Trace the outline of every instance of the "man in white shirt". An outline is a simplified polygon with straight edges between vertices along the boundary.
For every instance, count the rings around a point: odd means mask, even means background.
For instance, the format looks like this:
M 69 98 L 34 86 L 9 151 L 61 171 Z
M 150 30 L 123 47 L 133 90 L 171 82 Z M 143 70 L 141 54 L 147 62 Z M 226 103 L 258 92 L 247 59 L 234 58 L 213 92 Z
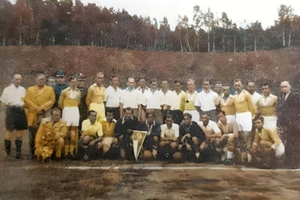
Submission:
M 211 84 L 209 80 L 204 80 L 203 83 L 203 90 L 199 93 L 195 102 L 195 105 L 197 110 L 200 114 L 203 113 L 207 113 L 207 114 L 212 121 L 217 122 L 216 109 L 219 103 L 219 101 L 218 94 L 214 92 L 210 89 L 210 86 Z
M 161 91 L 157 89 L 158 83 L 156 79 L 152 79 L 150 82 L 150 90 L 146 91 L 143 96 L 144 100 L 145 101 L 141 104 L 146 107 L 146 112 L 151 111 L 149 112 L 153 112 L 156 119 L 161 125 L 162 123 L 162 115 L 161 111 L 162 101 L 164 95 Z
M 198 124 L 204 133 L 205 133 L 206 137 L 207 144 L 211 151 L 209 157 L 210 157 L 210 161 L 213 162 L 217 163 L 221 162 L 221 156 L 223 153 L 222 149 L 220 147 L 220 143 L 222 134 L 221 131 L 216 123 L 216 122 L 213 121 L 209 119 L 209 117 L 207 113 L 201 113 L 200 117 L 200 121 Z
M 119 85 L 119 77 L 118 77 L 115 75 L 114 75 L 110 77 L 110 86 L 107 87 L 105 91 L 106 110 L 112 110 L 114 114 L 114 117 L 116 120 L 120 118 L 120 102 L 122 90 L 118 87 Z
M 170 90 L 169 89 L 169 84 L 167 80 L 162 80 L 161 83 L 161 90 L 164 96 L 163 95 L 162 102 L 162 111 L 163 121 L 167 120 L 166 119 L 166 116 L 169 115 L 171 106 L 173 92 Z
M 22 137 L 23 131 L 27 129 L 27 120 L 25 112 L 23 108 L 24 104 L 24 98 L 26 91 L 24 87 L 20 86 L 22 80 L 22 76 L 19 74 L 13 74 L 13 83 L 9 86 L 5 88 L 1 96 L 0 101 L 6 105 L 6 112 L 5 127 L 6 129 L 4 138 L 5 148 L 6 153 L 7 157 L 10 156 L 11 150 L 11 142 L 12 134 L 15 129 L 15 137 L 16 155 L 16 159 L 20 159 L 21 157 Z
M 124 90 L 122 92 L 120 100 L 120 118 L 122 118 L 125 116 L 124 113 L 124 109 L 129 108 L 131 108 L 133 112 L 133 115 L 137 117 L 138 115 L 138 105 L 139 91 L 135 89 L 134 88 L 135 80 L 133 77 L 129 77 L 128 80 L 127 85 L 128 87 Z
M 145 92 L 149 91 L 151 89 L 147 87 L 147 82 L 146 78 L 142 77 L 140 79 L 139 77 L 138 83 L 139 87 L 135 89 L 138 91 L 139 91 L 138 104 L 138 118 L 139 122 L 144 123 L 146 120 L 146 116 L 145 118 L 146 112 L 145 100 L 144 96 Z
M 177 151 L 179 134 L 179 126 L 180 125 L 173 123 L 173 118 L 171 115 L 167 115 L 169 116 L 166 116 L 165 124 L 161 125 L 161 132 L 159 145 L 158 154 L 158 158 L 162 160 L 170 160 L 173 158 L 173 154 Z

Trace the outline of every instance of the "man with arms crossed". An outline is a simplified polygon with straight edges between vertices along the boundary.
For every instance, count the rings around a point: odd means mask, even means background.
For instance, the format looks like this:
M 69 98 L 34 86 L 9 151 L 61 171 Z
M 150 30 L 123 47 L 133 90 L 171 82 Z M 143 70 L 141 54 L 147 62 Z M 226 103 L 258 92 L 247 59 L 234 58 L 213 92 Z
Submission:
M 6 129 L 4 138 L 5 150 L 7 156 L 9 156 L 11 152 L 11 138 L 14 130 L 15 132 L 15 139 L 16 153 L 17 151 L 16 157 L 17 159 L 21 158 L 22 136 L 23 131 L 27 129 L 27 120 L 26 115 L 23 108 L 24 104 L 24 98 L 26 91 L 24 87 L 20 86 L 22 80 L 22 76 L 19 74 L 13 74 L 13 83 L 9 86 L 5 88 L 1 96 L 0 101 L 6 105 L 5 127 Z

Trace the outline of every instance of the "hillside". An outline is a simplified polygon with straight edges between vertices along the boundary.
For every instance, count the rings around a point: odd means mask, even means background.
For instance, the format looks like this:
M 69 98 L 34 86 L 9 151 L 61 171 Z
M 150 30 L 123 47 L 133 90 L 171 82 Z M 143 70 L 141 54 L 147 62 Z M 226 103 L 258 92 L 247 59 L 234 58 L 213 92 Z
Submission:
M 114 74 L 120 76 L 123 87 L 128 76 L 140 77 L 144 76 L 150 79 L 155 77 L 159 80 L 166 79 L 170 81 L 177 79 L 187 80 L 189 78 L 194 78 L 198 84 L 205 78 L 209 78 L 214 82 L 219 81 L 230 84 L 234 78 L 242 78 L 245 80 L 249 80 L 253 79 L 258 84 L 265 80 L 272 81 L 277 85 L 279 81 L 288 80 L 298 81 L 297 76 L 300 69 L 300 48 L 293 47 L 279 50 L 238 53 L 188 53 L 157 51 L 129 51 L 116 49 L 91 47 L 73 46 L 50 46 L 46 47 L 0 47 L 0 71 L 2 76 L 0 80 L 1 89 L 8 83 L 13 72 L 20 72 L 24 76 L 23 86 L 28 86 L 34 84 L 34 78 L 35 74 L 42 70 L 45 74 L 49 76 L 53 75 L 56 70 L 61 69 L 66 71 L 68 75 L 74 72 L 84 72 L 89 78 L 89 82 L 92 82 L 92 76 L 99 71 L 103 71 L 107 77 Z M 108 79 L 105 83 L 108 84 Z

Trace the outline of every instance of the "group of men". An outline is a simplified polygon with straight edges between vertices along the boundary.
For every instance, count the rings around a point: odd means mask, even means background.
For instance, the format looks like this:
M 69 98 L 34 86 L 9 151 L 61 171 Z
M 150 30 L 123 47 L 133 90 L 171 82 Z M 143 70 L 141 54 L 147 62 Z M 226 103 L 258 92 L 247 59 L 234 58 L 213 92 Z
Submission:
M 146 133 L 138 159 L 154 159 L 174 161 L 211 162 L 218 163 L 223 162 L 227 165 L 242 163 L 249 165 L 255 163 L 261 163 L 265 168 L 274 165 L 275 161 L 284 157 L 285 167 L 292 168 L 299 168 L 298 144 L 300 128 L 298 124 L 300 100 L 299 95 L 292 90 L 289 81 L 282 81 L 281 86 L 282 97 L 278 98 L 271 94 L 271 86 L 267 83 L 262 84 L 262 96 L 255 91 L 255 83 L 251 81 L 247 83 L 247 90 L 245 90 L 241 79 L 234 80 L 233 85 L 235 92 L 234 96 L 230 94 L 230 86 L 217 83 L 213 92 L 210 80 L 203 80 L 201 92 L 197 93 L 195 80 L 191 79 L 186 81 L 187 91 L 183 91 L 183 82 L 179 80 L 174 81 L 174 91 L 169 90 L 169 81 L 162 79 L 159 90 L 159 82 L 155 79 L 151 79 L 148 86 L 146 78 L 141 78 L 137 81 L 132 77 L 127 78 L 127 87 L 122 90 L 119 86 L 119 78 L 115 75 L 110 77 L 110 86 L 104 87 L 104 75 L 101 71 L 96 74 L 95 81 L 89 88 L 85 87 L 85 76 L 81 74 L 74 74 L 69 77 L 68 83 L 65 82 L 65 73 L 60 70 L 55 73 L 56 81 L 52 86 L 46 85 L 46 77 L 43 73 L 36 76 L 36 85 L 25 89 L 20 85 L 22 78 L 20 74 L 14 74 L 12 84 L 4 89 L 1 100 L 6 106 L 6 115 L 5 150 L 8 156 L 11 154 L 11 136 L 15 130 L 16 140 L 17 158 L 21 158 L 22 131 L 28 128 L 31 157 L 43 161 L 50 159 L 59 159 L 63 157 L 69 159 L 81 158 L 85 160 L 92 159 L 134 159 L 132 135 L 134 131 L 142 131 Z M 277 124 L 280 128 L 280 137 Z

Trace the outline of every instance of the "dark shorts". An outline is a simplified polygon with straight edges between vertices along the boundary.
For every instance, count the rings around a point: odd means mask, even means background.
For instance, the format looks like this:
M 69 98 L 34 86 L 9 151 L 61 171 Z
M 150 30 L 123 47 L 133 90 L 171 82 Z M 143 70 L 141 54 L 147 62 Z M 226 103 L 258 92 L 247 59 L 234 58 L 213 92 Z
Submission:
M 25 112 L 23 108 L 15 106 L 8 106 L 6 110 L 6 115 L 5 124 L 6 128 L 8 131 L 19 130 L 25 130 L 28 128 L 27 124 L 27 120 Z

